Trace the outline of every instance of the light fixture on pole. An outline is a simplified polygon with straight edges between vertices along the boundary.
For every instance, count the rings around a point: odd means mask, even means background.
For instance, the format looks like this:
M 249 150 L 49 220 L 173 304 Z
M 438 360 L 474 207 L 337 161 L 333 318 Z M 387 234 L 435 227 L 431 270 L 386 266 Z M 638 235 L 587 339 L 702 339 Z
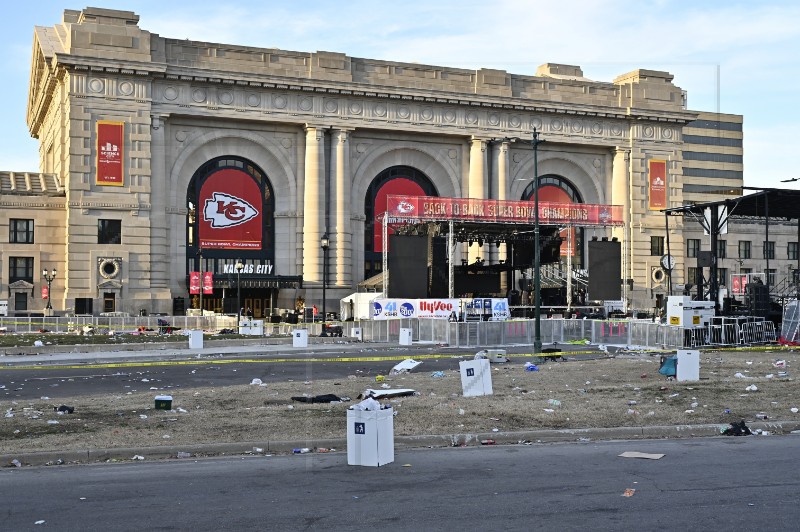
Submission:
M 330 242 L 327 232 L 322 235 L 320 243 L 323 253 L 323 262 L 322 285 L 322 331 L 320 336 L 327 337 L 326 326 L 326 297 L 327 277 L 328 257 L 328 253 Z
M 532 134 L 532 144 L 534 152 L 534 234 L 535 241 L 534 246 L 534 293 L 535 299 L 534 316 L 535 324 L 534 347 L 534 353 L 540 353 L 542 348 L 541 329 L 541 284 L 540 273 L 541 253 L 540 236 L 539 213 L 539 186 L 538 163 L 538 145 L 546 141 L 539 139 L 539 132 L 534 128 Z
M 57 273 L 54 267 L 50 273 L 45 267 L 42 271 L 43 277 L 47 283 L 47 299 L 46 310 L 52 310 L 51 297 L 51 288 L 52 282 L 56 276 Z
M 242 263 L 241 259 L 237 259 L 237 261 L 235 265 L 235 269 L 237 274 L 237 333 L 239 332 L 238 328 L 241 321 L 241 291 L 240 274 L 244 268 L 244 264 Z

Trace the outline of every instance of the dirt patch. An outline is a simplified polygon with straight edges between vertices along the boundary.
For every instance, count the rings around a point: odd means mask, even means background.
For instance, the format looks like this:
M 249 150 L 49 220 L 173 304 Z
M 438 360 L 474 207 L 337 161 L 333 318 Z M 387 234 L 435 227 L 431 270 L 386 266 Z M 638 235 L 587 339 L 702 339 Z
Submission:
M 538 429 L 649 426 L 688 424 L 720 424 L 721 428 L 741 419 L 754 423 L 762 413 L 771 420 L 800 421 L 800 415 L 790 409 L 800 407 L 800 393 L 792 372 L 798 361 L 796 352 L 704 352 L 701 356 L 700 382 L 673 382 L 658 374 L 660 356 L 641 355 L 589 361 L 548 362 L 539 366 L 539 371 L 527 371 L 519 364 L 492 364 L 494 396 L 463 398 L 457 362 L 440 379 L 425 371 L 424 364 L 413 373 L 386 378 L 384 383 L 393 388 L 414 388 L 420 395 L 389 400 L 396 410 L 395 431 L 396 435 L 451 434 Z M 353 375 L 339 380 L 269 383 L 265 386 L 251 385 L 248 378 L 242 385 L 140 391 L 123 394 L 85 395 L 55 403 L 49 400 L 0 402 L 4 418 L 0 424 L 0 453 L 77 450 L 275 440 L 295 441 L 345 437 L 346 410 L 366 388 L 382 389 L 373 377 Z M 290 396 L 329 394 L 352 397 L 353 401 L 337 404 L 310 404 L 291 401 Z M 165 393 L 173 395 L 172 411 L 154 410 L 154 396 Z M 53 408 L 63 404 L 75 407 L 74 413 L 59 414 Z M 776 367 L 776 360 L 785 360 L 785 367 Z

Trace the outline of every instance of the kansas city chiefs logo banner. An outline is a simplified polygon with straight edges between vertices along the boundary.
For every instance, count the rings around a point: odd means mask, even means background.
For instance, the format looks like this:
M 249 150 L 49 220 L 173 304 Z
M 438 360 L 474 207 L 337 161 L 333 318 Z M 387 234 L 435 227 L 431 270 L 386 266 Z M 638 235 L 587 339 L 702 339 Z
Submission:
M 244 223 L 258 215 L 258 211 L 251 205 L 243 199 L 229 194 L 214 192 L 211 199 L 206 200 L 203 209 L 204 220 L 211 223 L 211 228 L 223 228 L 230 227 Z
M 239 169 L 222 169 L 209 176 L 202 185 L 198 200 L 198 207 L 200 211 L 199 228 L 200 247 L 204 248 L 221 249 L 262 249 L 262 217 L 261 212 L 262 200 L 260 187 L 249 175 Z

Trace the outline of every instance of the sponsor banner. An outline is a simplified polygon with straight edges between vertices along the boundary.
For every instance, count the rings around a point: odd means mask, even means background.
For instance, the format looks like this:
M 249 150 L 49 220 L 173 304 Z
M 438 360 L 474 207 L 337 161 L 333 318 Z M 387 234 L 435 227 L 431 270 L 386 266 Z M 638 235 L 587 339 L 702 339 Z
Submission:
M 262 229 L 263 225 L 261 189 L 256 181 L 246 173 L 237 169 L 226 168 L 215 172 L 206 179 L 201 188 L 198 201 L 200 247 L 208 249 L 237 249 L 262 250 Z
M 666 186 L 667 180 L 666 165 L 666 161 L 662 160 L 649 160 L 649 208 L 652 210 L 658 210 L 667 208 L 667 191 Z
M 510 310 L 507 298 L 475 298 L 477 299 L 467 300 L 465 305 L 468 312 L 471 310 L 476 314 L 486 316 L 490 316 L 490 321 L 502 321 L 510 319 Z
M 190 272 L 189 289 L 190 294 L 199 294 L 201 285 L 200 276 L 200 272 Z
M 124 130 L 124 122 L 103 121 L 99 120 L 97 124 L 96 167 L 96 184 L 104 186 L 124 186 L 123 160 Z
M 387 211 L 389 215 L 389 224 L 414 223 L 424 221 L 443 221 L 513 223 L 523 223 L 534 224 L 536 216 L 533 201 L 522 201 L 446 198 L 423 196 L 389 196 L 387 198 Z M 622 206 L 539 201 L 539 224 L 549 225 L 604 226 L 623 225 Z
M 203 294 L 213 294 L 213 273 L 209 271 L 203 272 L 203 284 L 202 282 L 203 290 Z
M 41 291 L 41 295 L 42 299 L 48 299 L 49 295 L 49 291 L 47 286 L 42 286 Z
M 459 299 L 397 299 L 377 299 L 373 301 L 373 320 L 379 320 L 409 318 L 423 318 L 448 319 L 453 312 L 459 315 Z

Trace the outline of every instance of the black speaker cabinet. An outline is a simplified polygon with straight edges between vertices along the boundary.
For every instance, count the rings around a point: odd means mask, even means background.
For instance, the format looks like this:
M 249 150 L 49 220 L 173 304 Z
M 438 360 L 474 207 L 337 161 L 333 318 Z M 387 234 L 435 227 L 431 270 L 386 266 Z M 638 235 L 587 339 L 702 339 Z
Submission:
M 621 243 L 613 241 L 589 241 L 588 246 L 589 283 L 588 292 L 589 299 L 597 301 L 602 300 L 618 300 L 622 298 L 621 291 Z

